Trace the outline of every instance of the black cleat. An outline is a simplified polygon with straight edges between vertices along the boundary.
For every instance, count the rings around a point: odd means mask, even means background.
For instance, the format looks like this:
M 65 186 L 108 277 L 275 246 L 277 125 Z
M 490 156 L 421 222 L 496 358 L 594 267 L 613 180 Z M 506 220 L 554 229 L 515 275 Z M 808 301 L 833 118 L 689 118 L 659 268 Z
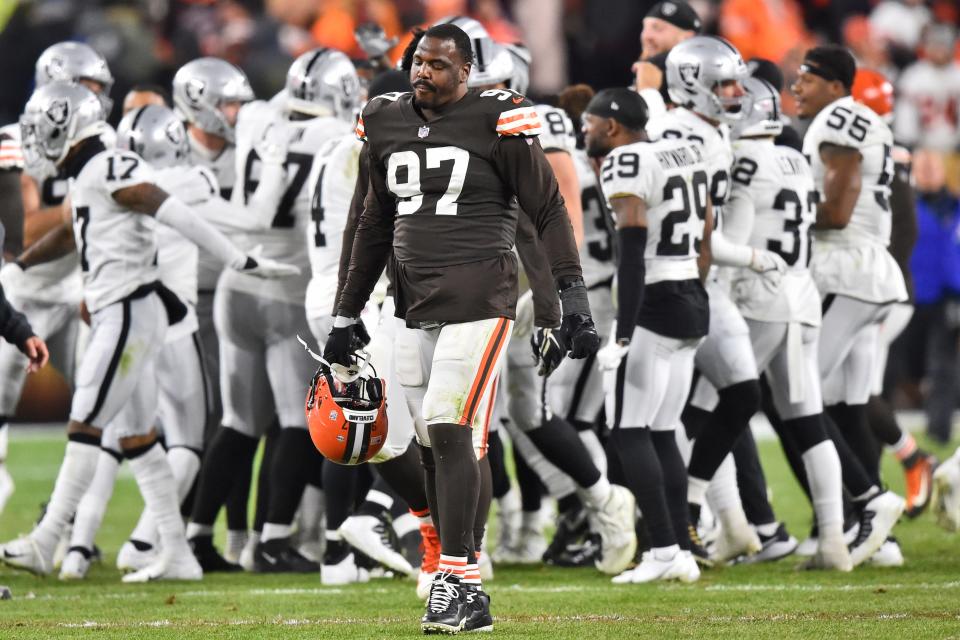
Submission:
M 225 572 L 239 572 L 243 570 L 241 566 L 227 561 L 217 550 L 213 545 L 212 540 L 212 536 L 198 536 L 188 540 L 194 555 L 201 567 L 204 573 Z
M 254 550 L 253 567 L 253 572 L 260 573 L 316 573 L 320 571 L 320 565 L 316 562 L 307 558 L 292 546 L 288 538 L 282 538 L 259 543 Z
M 690 550 L 696 562 L 703 568 L 712 568 L 715 564 L 704 546 L 695 525 L 688 524 L 688 532 L 691 547 Z
M 587 511 L 580 507 L 564 513 L 558 518 L 556 531 L 550 544 L 542 557 L 544 563 L 570 567 L 559 562 L 560 557 L 566 555 L 567 548 L 578 544 L 589 532 L 589 523 Z
M 466 620 L 462 629 L 467 632 L 493 632 L 493 620 L 490 610 L 490 596 L 483 591 L 478 585 L 465 585 L 463 589 L 466 600 Z
M 432 582 L 426 606 L 426 611 L 421 620 L 421 629 L 424 634 L 432 634 L 436 633 L 451 634 L 459 633 L 464 627 L 467 617 L 467 605 L 463 587 L 459 578 L 449 573 L 438 573 Z
M 595 533 L 590 533 L 580 542 L 570 544 L 565 548 L 556 553 L 548 559 L 545 556 L 545 562 L 554 566 L 565 567 L 571 567 L 594 566 L 596 560 L 601 556 L 602 548 L 600 536 Z

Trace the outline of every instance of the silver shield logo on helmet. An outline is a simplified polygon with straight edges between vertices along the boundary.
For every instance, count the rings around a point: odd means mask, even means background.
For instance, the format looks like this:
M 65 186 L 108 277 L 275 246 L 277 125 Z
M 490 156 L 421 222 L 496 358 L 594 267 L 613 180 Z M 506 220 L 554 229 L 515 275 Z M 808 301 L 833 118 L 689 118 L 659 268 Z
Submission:
M 58 57 L 53 57 L 48 62 L 45 68 L 45 72 L 48 78 L 59 78 L 63 75 L 64 69 L 64 60 Z
M 696 81 L 700 73 L 700 64 L 696 63 L 682 63 L 678 65 L 678 72 L 682 81 L 687 84 L 691 84 Z
M 183 141 L 183 128 L 176 122 L 172 122 L 165 128 L 165 135 L 170 142 L 178 147 Z
M 196 104 L 201 100 L 205 91 L 205 83 L 201 80 L 197 78 L 192 78 L 187 81 L 184 87 L 186 97 L 191 103 Z
M 53 100 L 44 113 L 46 117 L 55 127 L 60 127 L 65 125 L 69 116 L 69 103 L 65 100 Z

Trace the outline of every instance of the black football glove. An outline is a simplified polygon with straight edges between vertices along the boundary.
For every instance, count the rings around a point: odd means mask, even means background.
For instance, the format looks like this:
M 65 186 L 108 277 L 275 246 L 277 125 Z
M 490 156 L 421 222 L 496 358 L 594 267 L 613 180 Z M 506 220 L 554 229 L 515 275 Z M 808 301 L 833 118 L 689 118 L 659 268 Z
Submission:
M 549 328 L 535 327 L 530 339 L 535 359 L 539 364 L 538 374 L 545 377 L 550 375 L 561 363 L 568 350 L 565 336 L 561 328 L 553 329 Z
M 347 326 L 335 327 L 331 329 L 324 348 L 323 357 L 330 364 L 338 364 L 347 367 L 353 364 L 351 358 L 356 351 L 366 346 L 371 339 L 362 322 L 354 319 L 354 323 Z
M 567 346 L 570 351 L 569 356 L 574 359 L 580 359 L 585 358 L 597 352 L 600 346 L 600 340 L 591 316 L 586 288 L 583 279 L 579 277 L 562 279 L 558 284 L 563 316 L 560 330 L 566 338 Z

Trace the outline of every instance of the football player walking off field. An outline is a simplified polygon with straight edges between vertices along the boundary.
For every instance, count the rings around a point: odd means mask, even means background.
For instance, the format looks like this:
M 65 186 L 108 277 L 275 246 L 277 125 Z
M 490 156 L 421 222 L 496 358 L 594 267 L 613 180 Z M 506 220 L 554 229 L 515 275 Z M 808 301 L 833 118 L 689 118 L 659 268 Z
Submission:
M 877 331 L 894 303 L 907 299 L 902 272 L 886 248 L 891 234 L 890 185 L 893 176 L 892 133 L 876 113 L 850 96 L 857 64 L 848 50 L 839 46 L 823 46 L 808 50 L 793 88 L 800 118 L 813 119 L 804 137 L 803 152 L 810 162 L 819 196 L 810 269 L 822 297 L 823 320 L 819 350 L 819 365 L 826 411 L 841 430 L 837 445 L 844 468 L 844 481 L 863 513 L 858 537 L 851 549 L 855 566 L 870 557 L 879 547 L 905 507 L 902 499 L 890 492 L 881 492 L 874 438 L 868 422 L 866 405 L 870 392 Z M 857 460 L 869 476 L 869 482 L 850 483 L 847 474 Z M 845 454 L 843 444 L 849 445 L 852 455 Z
M 530 217 L 547 252 L 562 304 L 564 327 L 572 357 L 584 357 L 597 350 L 599 340 L 591 318 L 573 234 L 553 173 L 537 140 L 541 125 L 532 104 L 510 90 L 468 91 L 466 84 L 473 60 L 469 39 L 459 27 L 441 24 L 428 30 L 415 51 L 411 73 L 413 93 L 386 94 L 368 103 L 356 127 L 369 156 L 370 188 L 356 234 L 349 272 L 324 354 L 330 363 L 351 364 L 357 319 L 385 265 L 392 245 L 395 262 L 396 315 L 406 320 L 406 329 L 398 334 L 397 348 L 412 356 L 398 362 L 398 377 L 417 419 L 417 437 L 422 446 L 431 511 L 440 531 L 441 558 L 421 626 L 425 633 L 492 628 L 488 597 L 480 589 L 472 536 L 480 484 L 472 430 L 479 427 L 509 338 L 517 297 L 517 260 L 512 250 L 520 208 Z

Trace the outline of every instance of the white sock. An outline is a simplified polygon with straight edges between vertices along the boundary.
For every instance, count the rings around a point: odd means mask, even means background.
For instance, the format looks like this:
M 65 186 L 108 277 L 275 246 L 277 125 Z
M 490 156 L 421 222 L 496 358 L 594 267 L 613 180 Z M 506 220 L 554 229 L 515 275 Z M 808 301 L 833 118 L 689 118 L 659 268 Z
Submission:
M 611 486 L 609 481 L 605 475 L 601 475 L 600 479 L 590 487 L 587 487 L 578 492 L 587 507 L 594 510 L 600 510 L 610 497 L 611 490 Z
M 840 460 L 833 442 L 829 440 L 825 440 L 804 452 L 802 458 L 809 483 L 820 539 L 829 538 L 834 536 L 842 539 L 843 532 L 842 473 Z
M 186 542 L 183 519 L 180 514 L 176 482 L 166 455 L 160 446 L 156 444 L 143 453 L 130 460 L 130 465 L 146 505 L 156 522 L 157 533 L 164 556 L 174 558 L 191 552 Z
M 673 559 L 680 550 L 679 545 L 675 544 L 666 547 L 652 548 L 650 550 L 654 558 L 659 561 L 668 561 Z
M 212 536 L 213 532 L 213 526 L 190 522 L 187 524 L 186 533 L 188 539 L 192 539 L 196 537 Z
M 99 446 L 68 440 L 64 456 L 46 512 L 42 520 L 34 529 L 31 535 L 40 547 L 51 556 L 64 530 L 75 513 L 79 503 L 94 477 L 100 452 Z
M 287 538 L 291 535 L 292 529 L 292 524 L 282 524 L 265 522 L 261 536 L 261 542 L 267 542 L 276 539 L 282 539 Z
M 200 467 L 200 458 L 195 452 L 184 447 L 174 447 L 167 451 L 166 456 L 176 483 L 178 504 L 182 504 L 195 479 Z M 131 539 L 142 541 L 155 546 L 157 542 L 156 522 L 151 511 L 145 508 L 142 513 L 134 530 L 130 535 Z
M 732 455 L 728 454 L 722 462 L 710 483 L 707 493 L 707 498 L 711 508 L 726 525 L 727 519 L 724 514 L 735 514 L 736 523 L 747 521 L 743 509 L 736 477 L 736 469 Z
M 96 534 L 101 525 L 107 505 L 112 496 L 118 471 L 120 466 L 120 461 L 112 454 L 101 450 L 98 457 L 96 469 L 90 485 L 78 505 L 75 517 L 70 543 L 70 547 L 82 547 L 88 550 L 92 550 Z
M 698 478 L 692 476 L 688 476 L 688 503 L 702 506 L 705 504 L 707 491 L 710 485 L 709 481 Z
M 307 483 L 302 496 L 300 506 L 296 519 L 301 533 L 301 539 L 320 540 L 321 522 L 323 517 L 325 504 L 323 490 Z
M 250 537 L 248 530 L 228 530 L 226 548 L 227 550 L 236 551 L 237 555 L 245 547 Z
M 594 430 L 591 429 L 578 432 L 580 438 L 589 454 L 591 459 L 600 472 L 602 476 L 607 476 L 607 458 L 606 453 Z
M 394 500 L 392 497 L 378 490 L 370 489 L 365 497 L 365 500 L 372 502 L 381 506 L 386 510 L 390 510 L 393 506 Z
M 415 531 L 419 531 L 420 522 L 418 518 L 409 512 L 401 515 L 393 520 L 393 527 L 398 537 L 400 538 L 409 533 Z

